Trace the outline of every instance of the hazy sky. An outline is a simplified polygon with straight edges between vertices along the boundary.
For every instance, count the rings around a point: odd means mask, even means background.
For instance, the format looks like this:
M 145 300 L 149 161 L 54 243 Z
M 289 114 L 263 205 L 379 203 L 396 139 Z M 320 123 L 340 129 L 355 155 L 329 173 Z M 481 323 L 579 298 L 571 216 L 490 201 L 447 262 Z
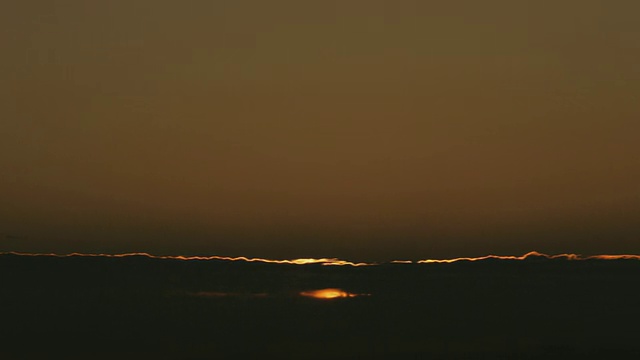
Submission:
M 6 3 L 0 15 L 0 136 L 0 251 L 110 252 L 145 251 L 156 254 L 217 254 L 283 258 L 336 256 L 351 259 L 378 260 L 523 253 L 527 251 L 593 253 L 640 253 L 640 1 L 632 0 L 299 1 L 229 0 L 188 1 L 146 0 L 135 1 L 25 0 Z

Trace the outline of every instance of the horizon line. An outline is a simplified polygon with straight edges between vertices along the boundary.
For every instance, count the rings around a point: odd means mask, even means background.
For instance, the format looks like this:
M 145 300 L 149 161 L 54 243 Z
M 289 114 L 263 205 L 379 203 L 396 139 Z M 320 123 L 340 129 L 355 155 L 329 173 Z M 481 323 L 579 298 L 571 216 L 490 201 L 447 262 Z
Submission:
M 551 255 L 535 251 L 531 251 L 521 256 L 507 255 L 488 255 L 476 257 L 463 257 L 447 259 L 400 260 L 395 260 L 379 262 L 355 262 L 334 258 L 313 258 L 279 259 L 253 258 L 242 256 L 235 257 L 214 255 L 210 256 L 157 255 L 150 254 L 145 252 L 137 252 L 117 254 L 95 253 L 80 253 L 76 252 L 63 254 L 51 253 L 30 253 L 9 251 L 11 252 L 0 252 L 0 255 L 11 255 L 41 257 L 47 256 L 60 258 L 77 257 L 93 257 L 120 258 L 140 256 L 152 259 L 192 261 L 208 261 L 212 260 L 254 262 L 277 264 L 302 265 L 318 264 L 325 266 L 373 266 L 385 264 L 426 264 L 441 263 L 472 262 L 484 260 L 505 260 L 520 261 L 532 258 L 543 258 L 549 260 L 583 261 L 588 260 L 640 260 L 640 255 L 632 254 L 608 254 L 584 256 L 580 254 L 566 253 Z

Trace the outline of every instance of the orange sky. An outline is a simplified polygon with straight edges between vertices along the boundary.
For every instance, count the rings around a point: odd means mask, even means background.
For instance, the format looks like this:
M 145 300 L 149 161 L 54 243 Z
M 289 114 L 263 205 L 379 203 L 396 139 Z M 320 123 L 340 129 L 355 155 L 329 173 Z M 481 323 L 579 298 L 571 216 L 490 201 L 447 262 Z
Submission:
M 69 252 L 147 252 L 159 254 L 211 254 L 276 258 L 337 257 L 358 261 L 478 256 L 490 253 L 521 254 L 531 250 L 553 253 L 640 253 L 640 141 L 639 4 L 635 1 L 562 0 L 551 3 L 536 1 L 311 1 L 103 1 L 12 1 L 0 15 L 0 39 L 2 43 L 0 99 L 0 251 Z

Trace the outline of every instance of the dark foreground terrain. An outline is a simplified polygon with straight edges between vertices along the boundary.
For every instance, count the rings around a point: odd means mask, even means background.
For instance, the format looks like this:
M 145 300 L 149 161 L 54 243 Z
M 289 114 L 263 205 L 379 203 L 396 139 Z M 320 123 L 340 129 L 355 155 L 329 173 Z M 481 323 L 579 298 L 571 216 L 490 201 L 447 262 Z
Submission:
M 0 323 L 0 358 L 74 358 L 211 359 L 275 355 L 281 358 L 436 358 L 538 359 L 563 358 L 625 359 L 640 358 L 640 260 L 490 260 L 444 264 L 390 264 L 366 267 L 274 264 L 221 261 L 155 259 L 139 256 L 121 258 L 24 256 L 0 254 L 0 301 L 2 316 Z M 299 296 L 300 292 L 324 288 L 339 288 L 353 294 L 370 294 L 329 300 Z

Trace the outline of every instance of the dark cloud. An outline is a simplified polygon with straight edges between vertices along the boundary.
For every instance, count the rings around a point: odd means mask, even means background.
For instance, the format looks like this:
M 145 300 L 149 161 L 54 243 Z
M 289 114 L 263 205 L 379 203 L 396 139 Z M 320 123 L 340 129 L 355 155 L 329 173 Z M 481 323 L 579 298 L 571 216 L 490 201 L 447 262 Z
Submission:
M 639 351 L 636 333 L 629 330 L 630 320 L 637 317 L 640 292 L 635 284 L 640 265 L 640 260 L 600 260 L 574 261 L 531 253 L 521 261 L 489 259 L 441 264 L 389 264 L 365 267 L 279 264 L 241 261 L 190 260 L 136 256 L 27 256 L 0 254 L 0 267 L 4 274 L 0 293 L 5 311 L 0 329 L 3 346 L 0 352 L 10 358 L 22 358 L 91 353 L 95 356 L 173 358 L 289 355 L 308 358 L 341 357 L 346 354 L 356 357 L 395 357 L 409 354 L 424 358 L 568 358 L 601 358 L 607 354 L 630 359 Z

